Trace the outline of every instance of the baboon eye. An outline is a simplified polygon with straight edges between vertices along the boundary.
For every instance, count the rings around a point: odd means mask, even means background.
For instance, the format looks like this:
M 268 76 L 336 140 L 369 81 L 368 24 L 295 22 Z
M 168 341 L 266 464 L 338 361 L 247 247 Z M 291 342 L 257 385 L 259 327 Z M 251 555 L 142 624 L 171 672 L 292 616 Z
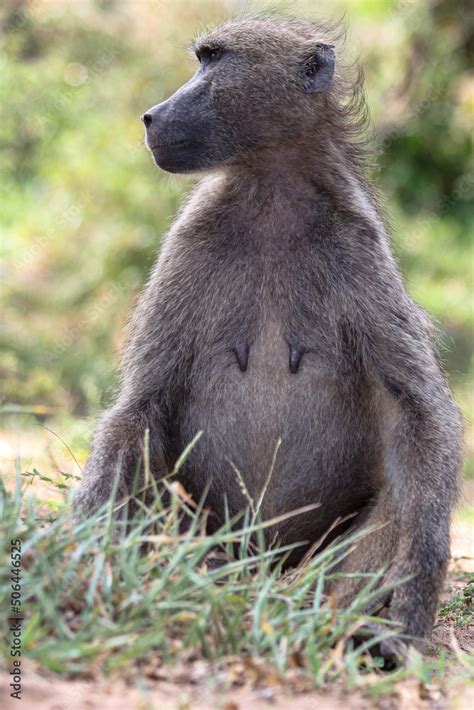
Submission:
M 195 53 L 200 63 L 204 66 L 210 64 L 214 60 L 218 58 L 221 53 L 219 49 L 212 49 L 208 47 L 202 47 Z

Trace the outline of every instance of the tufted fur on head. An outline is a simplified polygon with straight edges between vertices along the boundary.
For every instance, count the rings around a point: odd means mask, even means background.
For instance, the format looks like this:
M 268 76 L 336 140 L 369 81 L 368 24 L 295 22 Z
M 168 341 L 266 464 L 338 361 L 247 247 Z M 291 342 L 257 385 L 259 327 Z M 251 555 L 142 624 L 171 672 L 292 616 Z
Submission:
M 191 49 L 199 55 L 203 48 L 219 52 L 229 52 L 227 70 L 218 78 L 214 89 L 215 99 L 226 121 L 232 124 L 242 140 L 242 125 L 250 130 L 243 141 L 249 146 L 248 158 L 262 144 L 282 150 L 282 144 L 303 146 L 315 157 L 335 158 L 335 153 L 340 153 L 342 158 L 349 161 L 353 169 L 363 172 L 368 163 L 369 145 L 367 138 L 368 112 L 363 90 L 363 73 L 357 61 L 350 60 L 346 39 L 346 28 L 342 22 L 312 22 L 289 17 L 270 17 L 258 15 L 228 20 L 209 33 L 200 35 L 191 45 Z M 309 61 L 319 56 L 321 46 L 334 48 L 335 64 L 333 80 L 325 91 L 310 94 L 304 90 L 304 73 Z

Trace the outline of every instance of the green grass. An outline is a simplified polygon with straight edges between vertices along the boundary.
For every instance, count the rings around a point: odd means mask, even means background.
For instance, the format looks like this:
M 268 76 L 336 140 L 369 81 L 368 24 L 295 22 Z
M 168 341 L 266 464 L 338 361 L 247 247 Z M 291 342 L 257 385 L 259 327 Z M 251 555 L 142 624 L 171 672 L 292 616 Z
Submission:
M 455 626 L 460 627 L 474 624 L 474 574 L 470 574 L 466 585 L 445 605 L 440 608 L 439 615 L 442 620 L 453 621 Z
M 426 684 L 445 673 L 446 658 L 427 661 L 414 651 L 406 668 L 387 675 L 380 672 L 381 660 L 369 657 L 368 650 L 378 639 L 372 639 L 355 649 L 349 640 L 352 632 L 368 620 L 362 613 L 374 596 L 379 577 L 369 577 L 363 591 L 348 609 L 340 610 L 324 596 L 324 583 L 333 577 L 336 563 L 347 554 L 357 538 L 331 545 L 302 568 L 283 573 L 278 558 L 293 549 L 264 550 L 261 544 L 263 528 L 267 523 L 257 522 L 258 508 L 244 514 L 239 532 L 233 531 L 231 519 L 213 535 L 205 534 L 206 511 L 203 504 L 191 508 L 178 484 L 165 484 L 172 500 L 166 509 L 158 495 L 152 508 L 143 506 L 127 529 L 116 522 L 113 503 L 81 522 L 71 522 L 69 479 L 57 480 L 54 498 L 46 501 L 35 496 L 36 479 L 44 477 L 38 470 L 22 473 L 18 470 L 15 490 L 9 491 L 0 483 L 0 514 L 1 542 L 0 585 L 2 628 L 8 628 L 11 586 L 10 540 L 21 539 L 22 555 L 23 656 L 37 662 L 42 667 L 69 677 L 93 673 L 146 673 L 144 663 L 148 668 L 206 659 L 213 668 L 232 659 L 264 659 L 282 676 L 296 664 L 298 674 L 313 686 L 320 687 L 342 680 L 347 687 L 370 687 L 374 692 L 374 673 L 383 693 L 400 679 L 414 675 Z M 207 563 L 219 548 L 223 561 L 217 570 Z M 192 522 L 187 532 L 180 531 L 180 520 L 185 513 Z M 380 635 L 391 635 L 395 631 L 387 624 Z M 7 638 L 2 652 L 8 660 L 9 647 Z

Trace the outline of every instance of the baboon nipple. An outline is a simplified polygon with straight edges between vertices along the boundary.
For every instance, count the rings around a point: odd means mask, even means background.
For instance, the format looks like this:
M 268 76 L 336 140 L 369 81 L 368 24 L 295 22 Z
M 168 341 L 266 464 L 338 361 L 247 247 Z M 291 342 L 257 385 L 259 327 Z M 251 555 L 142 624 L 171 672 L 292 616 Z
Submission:
M 239 367 L 242 372 L 246 371 L 248 366 L 249 352 L 249 345 L 244 343 L 239 343 L 234 349 Z
M 299 345 L 294 345 L 290 344 L 290 356 L 289 365 L 291 374 L 296 374 L 299 368 L 302 356 L 306 352 L 305 348 Z

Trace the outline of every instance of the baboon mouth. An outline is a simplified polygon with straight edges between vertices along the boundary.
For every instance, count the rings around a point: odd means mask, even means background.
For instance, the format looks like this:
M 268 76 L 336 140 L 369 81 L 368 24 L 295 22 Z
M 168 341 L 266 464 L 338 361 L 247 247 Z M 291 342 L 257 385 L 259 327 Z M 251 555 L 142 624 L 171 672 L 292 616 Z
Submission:
M 152 151 L 159 150 L 164 148 L 175 147 L 188 144 L 190 142 L 187 140 L 179 140 L 181 141 L 165 142 L 167 143 L 161 142 L 157 142 L 152 144 L 148 144 L 149 149 Z

